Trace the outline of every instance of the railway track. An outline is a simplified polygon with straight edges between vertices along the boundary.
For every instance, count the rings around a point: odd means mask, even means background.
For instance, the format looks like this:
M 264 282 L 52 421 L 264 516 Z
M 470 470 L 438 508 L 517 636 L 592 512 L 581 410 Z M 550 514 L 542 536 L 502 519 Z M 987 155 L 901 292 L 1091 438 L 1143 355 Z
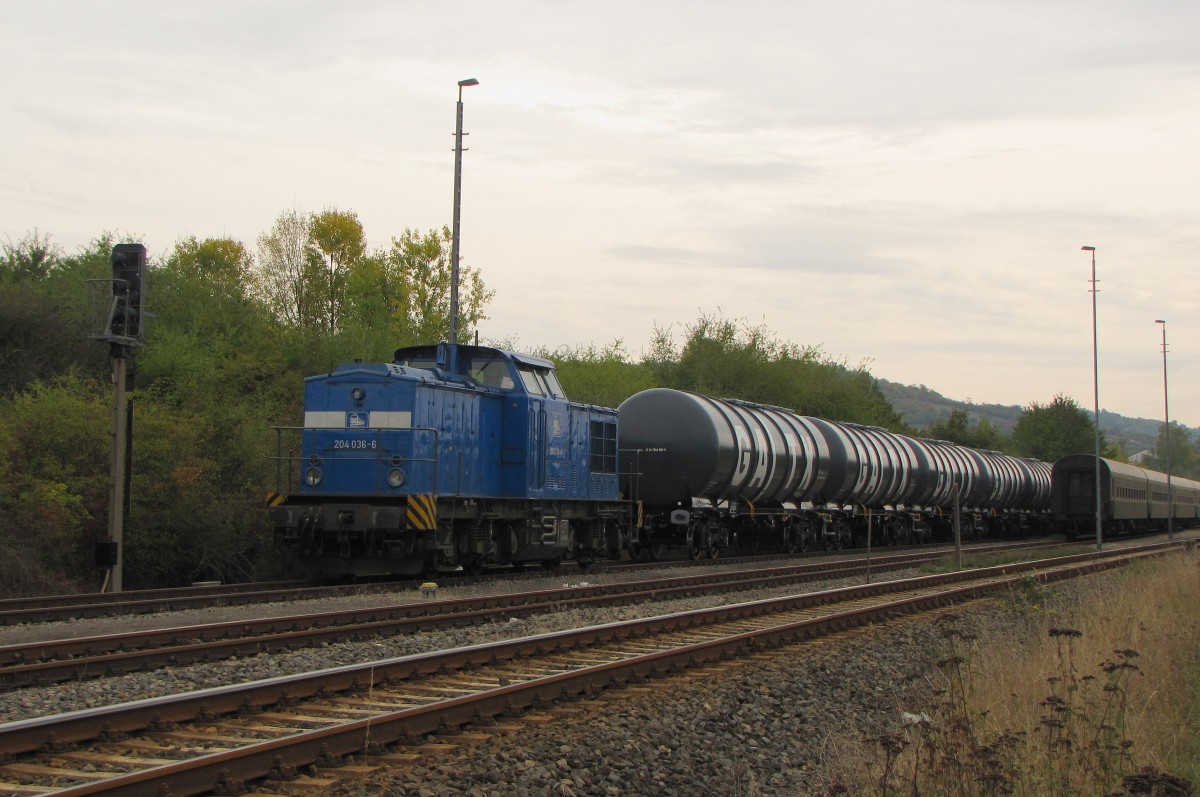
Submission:
M 0 626 L 72 620 L 129 614 L 146 614 L 208 607 L 295 601 L 374 593 L 385 594 L 414 586 L 419 580 L 407 579 L 399 581 L 360 581 L 341 584 L 322 584 L 309 581 L 284 581 L 218 585 L 207 585 L 110 593 L 91 593 L 0 599 Z M 715 561 L 685 558 L 605 563 L 595 563 L 588 572 L 617 572 L 660 569 L 666 567 L 711 566 Z M 750 564 L 794 558 L 800 561 L 819 560 L 827 556 L 864 554 L 863 549 L 789 554 L 740 555 L 716 560 L 721 564 Z M 518 571 L 489 573 L 486 579 L 519 579 L 545 575 L 545 571 L 524 569 Z M 478 579 L 447 573 L 437 579 L 442 584 L 479 583 Z M 563 575 L 585 572 L 568 563 L 561 568 Z M 939 544 L 909 550 L 946 551 L 947 545 Z M 995 547 L 996 543 L 963 546 L 965 550 Z M 1017 545 L 1051 545 L 1056 543 L 1032 541 Z
M 375 607 L 244 620 L 0 646 L 0 689 L 109 676 L 167 666 L 293 650 L 303 647 L 405 633 L 500 622 L 510 618 L 579 607 L 652 602 L 700 594 L 775 587 L 825 578 L 837 578 L 916 566 L 942 557 L 942 552 L 920 551 L 890 554 L 868 562 L 858 559 L 800 563 L 793 565 L 598 585 L 581 585 L 468 598 L 384 605 Z
M 1026 578 L 1055 581 L 1182 549 L 1182 544 L 1154 545 L 846 588 L 679 613 L 405 657 L 0 725 L 0 795 L 134 795 L 238 793 L 249 784 L 297 779 L 311 770 L 341 767 L 359 759 L 368 766 L 406 763 L 431 737 L 448 738 L 539 707 L 754 652 L 956 603 L 1013 587 Z

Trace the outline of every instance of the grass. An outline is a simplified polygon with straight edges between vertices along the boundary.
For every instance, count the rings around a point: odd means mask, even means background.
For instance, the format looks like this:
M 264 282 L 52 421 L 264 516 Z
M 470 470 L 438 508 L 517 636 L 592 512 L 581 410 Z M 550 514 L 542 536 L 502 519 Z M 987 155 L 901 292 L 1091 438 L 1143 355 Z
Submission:
M 1028 632 L 1004 639 L 978 639 L 965 615 L 944 614 L 938 623 L 945 647 L 933 670 L 930 704 L 903 716 L 894 731 L 873 739 L 875 754 L 862 758 L 861 769 L 845 778 L 859 787 L 844 793 L 893 797 L 923 795 L 999 796 L 1146 795 L 1172 797 L 1193 794 L 1200 772 L 1200 571 L 1195 555 L 1185 554 L 1136 565 L 1109 577 L 1089 579 L 1083 588 L 1090 593 L 1069 607 L 1044 585 L 1021 583 L 1006 603 Z
M 1095 550 L 1094 545 L 1074 544 L 1066 544 L 1047 549 L 1037 549 L 1014 551 L 1003 551 L 975 554 L 963 551 L 963 569 L 977 569 L 1048 558 L 1088 553 Z M 934 574 L 952 572 L 958 569 L 954 555 L 951 554 L 920 566 L 923 573 Z

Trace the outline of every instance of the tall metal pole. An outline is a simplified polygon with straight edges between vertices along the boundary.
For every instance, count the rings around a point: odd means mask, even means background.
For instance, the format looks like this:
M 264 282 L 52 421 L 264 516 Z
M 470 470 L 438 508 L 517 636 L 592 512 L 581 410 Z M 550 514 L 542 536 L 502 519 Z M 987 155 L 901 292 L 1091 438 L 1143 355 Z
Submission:
M 1165 421 L 1164 442 L 1166 447 L 1167 463 L 1168 517 L 1168 540 L 1173 541 L 1173 500 L 1172 477 L 1172 452 L 1168 392 L 1166 321 L 1161 319 L 1154 322 L 1162 325 L 1162 345 L 1164 396 L 1164 415 Z
M 127 378 L 127 363 L 124 346 L 113 343 L 113 370 L 114 392 L 113 425 L 110 473 L 111 474 L 109 520 L 110 539 L 115 546 L 115 560 L 110 571 L 109 592 L 123 592 L 124 513 L 126 498 L 125 488 L 126 478 L 126 462 L 128 439 L 126 382 Z
M 1102 533 L 1100 464 L 1101 466 L 1099 414 L 1100 408 L 1098 397 L 1098 366 L 1097 287 L 1095 257 L 1095 246 L 1084 245 L 1081 250 L 1091 252 L 1091 276 L 1093 344 L 1095 446 L 1095 526 L 1096 546 L 1097 550 L 1102 550 Z
M 478 80 L 471 78 L 458 81 L 458 94 L 456 120 L 454 185 L 451 264 L 451 285 L 449 339 L 450 344 L 457 344 L 459 304 L 459 256 L 461 181 L 463 122 L 463 112 L 462 91 L 463 87 L 478 85 Z

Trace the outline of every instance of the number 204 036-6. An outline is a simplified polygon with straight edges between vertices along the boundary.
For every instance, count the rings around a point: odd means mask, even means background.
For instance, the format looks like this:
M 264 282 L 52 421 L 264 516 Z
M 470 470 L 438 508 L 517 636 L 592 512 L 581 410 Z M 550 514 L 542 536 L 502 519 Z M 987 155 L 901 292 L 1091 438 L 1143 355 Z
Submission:
M 363 440 L 353 439 L 349 440 L 343 439 L 339 439 L 334 441 L 333 449 L 338 450 L 365 450 L 377 448 L 377 441 L 373 440 Z

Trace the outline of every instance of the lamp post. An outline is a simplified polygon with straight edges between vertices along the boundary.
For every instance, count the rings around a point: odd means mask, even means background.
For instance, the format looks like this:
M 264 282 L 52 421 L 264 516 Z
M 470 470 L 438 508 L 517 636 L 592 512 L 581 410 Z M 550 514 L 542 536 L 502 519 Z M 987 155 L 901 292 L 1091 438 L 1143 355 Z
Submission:
M 459 246 L 460 224 L 461 174 L 462 155 L 463 115 L 462 88 L 478 85 L 479 81 L 473 77 L 458 81 L 458 93 L 455 138 L 455 160 L 451 265 L 451 285 L 449 339 L 450 344 L 457 344 L 459 292 Z
M 1172 478 L 1172 449 L 1170 437 L 1169 403 L 1168 396 L 1166 321 L 1159 319 L 1154 322 L 1162 325 L 1162 342 L 1165 428 L 1164 435 L 1164 443 L 1166 447 L 1167 463 L 1168 518 L 1167 528 L 1169 541 L 1173 540 L 1173 501 Z
M 1102 550 L 1102 531 L 1100 465 L 1101 460 L 1100 453 L 1099 409 L 1098 390 L 1098 363 L 1097 302 L 1096 295 L 1098 291 L 1096 278 L 1095 255 L 1096 246 L 1083 245 L 1080 250 L 1091 252 L 1091 276 L 1093 343 L 1094 410 L 1095 414 L 1095 526 L 1096 546 L 1097 550 Z

